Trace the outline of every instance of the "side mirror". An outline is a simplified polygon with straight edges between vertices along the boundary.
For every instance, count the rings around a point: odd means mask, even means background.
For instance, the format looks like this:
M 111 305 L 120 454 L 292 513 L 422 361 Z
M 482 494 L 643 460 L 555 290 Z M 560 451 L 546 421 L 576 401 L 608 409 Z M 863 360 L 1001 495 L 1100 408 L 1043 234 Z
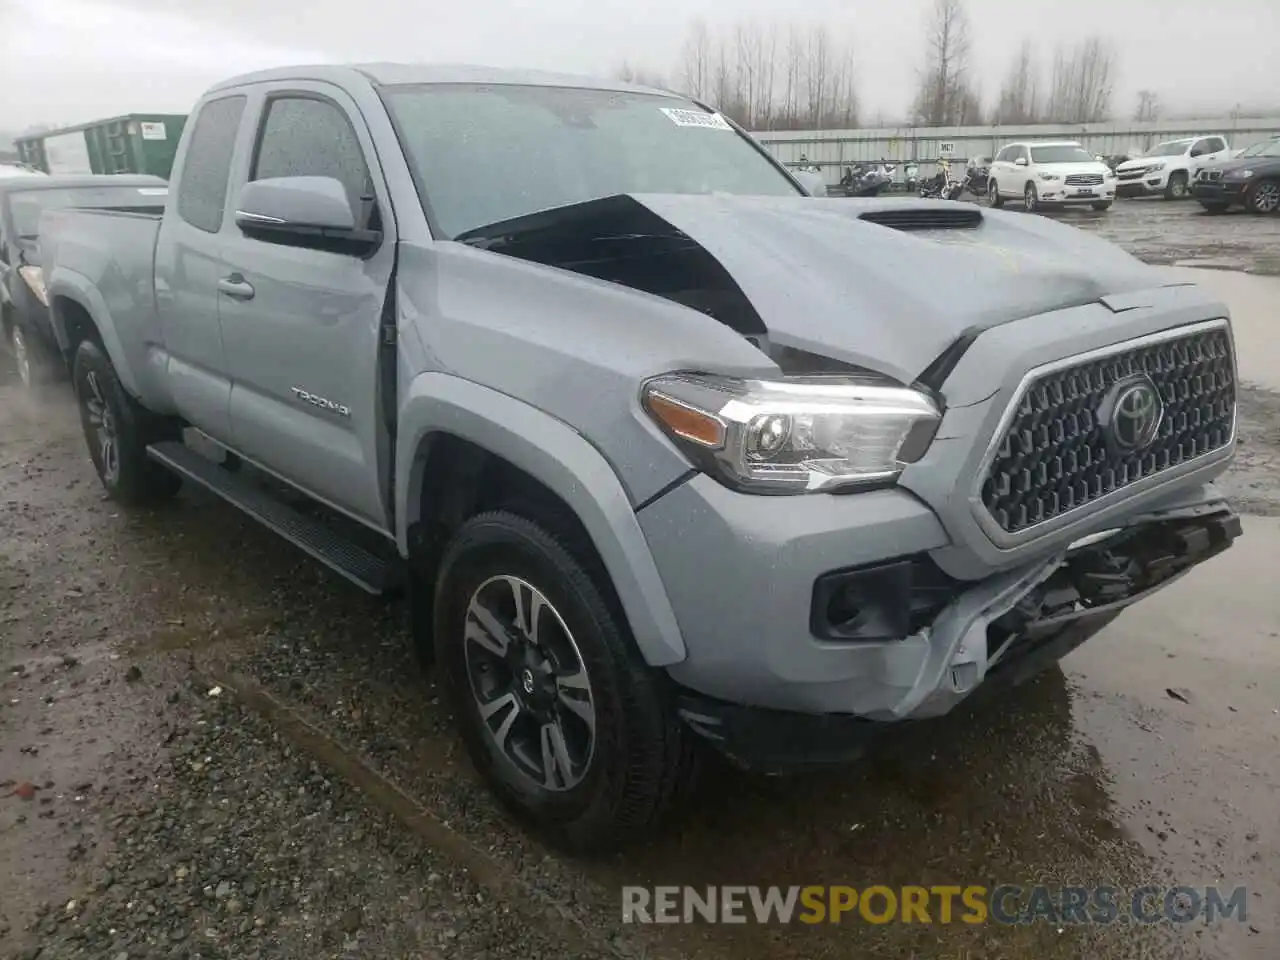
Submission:
M 1028 162 L 1027 158 L 1022 156 L 1018 156 L 1014 161 L 1015 165 L 1020 166 L 1027 166 Z
M 272 243 L 362 256 L 372 252 L 381 242 L 381 231 L 359 229 L 345 189 L 337 179 L 329 177 L 298 176 L 258 180 L 247 183 L 240 193 L 235 214 L 236 224 L 246 236 Z
M 826 197 L 827 193 L 825 181 L 821 175 L 808 170 L 793 171 L 795 177 L 809 196 L 814 197 Z

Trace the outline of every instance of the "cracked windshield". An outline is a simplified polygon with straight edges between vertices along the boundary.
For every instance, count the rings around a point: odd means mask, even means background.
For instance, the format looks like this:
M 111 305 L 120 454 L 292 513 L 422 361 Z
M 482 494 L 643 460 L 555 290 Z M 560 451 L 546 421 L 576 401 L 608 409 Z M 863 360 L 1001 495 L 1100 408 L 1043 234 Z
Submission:
M 2 0 L 0 11 L 0 480 L 0 960 L 1274 960 L 1280 950 L 1280 604 L 1271 577 L 1280 529 L 1280 101 L 1271 64 L 1280 6 L 1256 0 L 1205 10 L 1081 1 L 1069 11 L 1005 0 L 914 0 L 891 8 L 816 0 L 802 9 L 776 0 L 522 5 L 505 0 L 429 8 L 404 0 L 314 0 L 304 10 L 240 0 Z

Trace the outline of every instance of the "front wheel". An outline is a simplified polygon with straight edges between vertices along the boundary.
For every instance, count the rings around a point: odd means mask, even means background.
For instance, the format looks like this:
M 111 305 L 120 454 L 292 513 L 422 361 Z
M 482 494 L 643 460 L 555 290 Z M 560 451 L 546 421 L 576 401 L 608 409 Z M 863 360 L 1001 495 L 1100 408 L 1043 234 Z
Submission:
M 1035 212 L 1039 207 L 1038 192 L 1034 183 L 1028 183 L 1024 191 L 1024 210 L 1027 212 Z
M 1184 172 L 1178 171 L 1170 175 L 1164 195 L 1167 200 L 1180 200 L 1185 198 L 1188 194 L 1188 181 L 1187 176 Z
M 990 180 L 988 187 L 988 195 L 991 207 L 998 209 L 1003 206 L 1004 200 L 999 191 L 998 185 L 995 180 Z
M 648 833 L 678 791 L 692 779 L 692 736 L 678 719 L 663 677 L 644 664 L 590 547 L 576 541 L 564 520 L 538 522 L 504 509 L 473 517 L 456 532 L 442 558 L 433 607 L 436 662 L 473 763 L 501 801 L 573 852 L 606 852 Z
M 1112 206 L 1112 201 L 1103 201 L 1092 204 L 1092 208 L 1096 211 L 1100 211 L 1100 212 L 1109 210 Z
M 1280 207 L 1280 181 L 1268 180 L 1257 183 L 1250 189 L 1247 199 L 1247 205 L 1250 212 L 1259 215 L 1274 214 Z
M 177 430 L 138 404 L 121 386 L 110 360 L 98 344 L 86 339 L 77 349 L 73 365 L 73 382 L 90 456 L 102 484 L 111 498 L 133 504 L 152 504 L 171 498 L 181 486 L 180 478 L 146 456 L 146 448 L 149 443 L 176 438 Z

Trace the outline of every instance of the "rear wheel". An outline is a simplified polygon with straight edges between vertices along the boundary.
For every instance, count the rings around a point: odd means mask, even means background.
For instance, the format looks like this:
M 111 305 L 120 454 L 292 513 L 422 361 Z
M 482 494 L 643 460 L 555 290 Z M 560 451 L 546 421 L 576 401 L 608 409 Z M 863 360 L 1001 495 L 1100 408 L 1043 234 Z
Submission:
M 1264 180 L 1254 185 L 1250 190 L 1246 201 L 1249 210 L 1253 213 L 1263 215 L 1276 213 L 1280 206 L 1280 181 L 1274 180 Z
M 1180 200 L 1185 198 L 1188 194 L 1188 181 L 1186 173 L 1181 171 L 1176 171 L 1170 175 L 1164 194 L 1165 198 L 1171 200 Z
M 436 662 L 474 765 L 504 804 L 550 834 L 560 844 L 577 852 L 604 852 L 648 833 L 676 793 L 693 776 L 691 736 L 677 717 L 663 678 L 643 662 L 591 553 L 551 521 L 538 522 L 505 510 L 483 514 L 466 522 L 450 541 L 441 562 L 434 603 Z
M 990 205 L 994 208 L 1000 208 L 1004 205 L 1004 200 L 999 191 L 998 185 L 994 179 L 989 182 L 988 189 L 988 194 Z
M 59 378 L 60 369 L 58 359 L 44 344 L 38 337 L 34 337 L 15 322 L 9 332 L 10 349 L 14 359 L 14 365 L 20 381 L 26 390 L 33 393 L 39 392 Z
M 170 499 L 181 486 L 181 479 L 146 456 L 146 448 L 149 443 L 177 438 L 179 431 L 172 425 L 143 408 L 125 392 L 108 357 L 99 345 L 87 339 L 77 349 L 73 366 L 73 380 L 83 428 L 92 462 L 109 497 L 131 504 L 148 504 Z

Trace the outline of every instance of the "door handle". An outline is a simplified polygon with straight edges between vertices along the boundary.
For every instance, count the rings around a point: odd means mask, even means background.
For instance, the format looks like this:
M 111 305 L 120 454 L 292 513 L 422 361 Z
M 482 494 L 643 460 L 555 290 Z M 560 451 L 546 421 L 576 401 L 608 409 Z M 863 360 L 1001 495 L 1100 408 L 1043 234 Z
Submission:
M 238 273 L 233 273 L 217 281 L 217 287 L 220 292 L 239 300 L 251 300 L 255 294 L 254 287 Z

